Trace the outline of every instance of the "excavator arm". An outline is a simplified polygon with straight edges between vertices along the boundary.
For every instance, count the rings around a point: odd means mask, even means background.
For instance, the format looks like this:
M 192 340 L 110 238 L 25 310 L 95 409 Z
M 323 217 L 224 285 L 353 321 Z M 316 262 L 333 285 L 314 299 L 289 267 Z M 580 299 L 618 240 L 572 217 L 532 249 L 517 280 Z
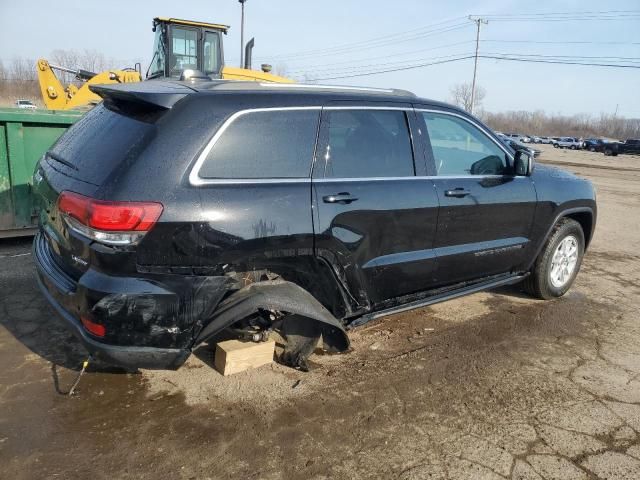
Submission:
M 141 81 L 141 74 L 134 70 L 113 70 L 95 73 L 79 69 L 75 70 L 50 64 L 47 60 L 39 59 L 36 68 L 42 97 L 47 109 L 56 110 L 65 110 L 86 108 L 100 102 L 101 98 L 89 90 L 89 85 L 137 82 Z M 74 74 L 80 80 L 85 81 L 80 87 L 69 83 L 65 88 L 53 70 L 59 70 Z

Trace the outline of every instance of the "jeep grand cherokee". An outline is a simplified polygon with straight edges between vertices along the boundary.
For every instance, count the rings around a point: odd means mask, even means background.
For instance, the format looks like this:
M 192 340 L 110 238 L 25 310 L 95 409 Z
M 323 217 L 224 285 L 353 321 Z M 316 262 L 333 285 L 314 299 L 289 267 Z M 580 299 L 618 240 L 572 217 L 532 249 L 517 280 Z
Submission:
M 329 350 L 344 351 L 350 346 L 346 330 L 370 319 L 522 280 L 528 292 L 545 300 L 563 295 L 571 286 L 593 233 L 596 219 L 595 193 L 589 182 L 557 169 L 535 165 L 526 152 L 514 152 L 478 119 L 451 105 L 423 99 L 406 91 L 217 81 L 194 83 L 152 81 L 135 84 L 91 87 L 105 100 L 68 130 L 42 158 L 33 179 L 40 202 L 40 231 L 33 243 L 39 282 L 45 296 L 94 356 L 123 367 L 178 368 L 194 348 L 223 331 L 250 338 L 263 338 L 275 329 L 286 341 L 281 361 L 302 369 L 320 336 Z

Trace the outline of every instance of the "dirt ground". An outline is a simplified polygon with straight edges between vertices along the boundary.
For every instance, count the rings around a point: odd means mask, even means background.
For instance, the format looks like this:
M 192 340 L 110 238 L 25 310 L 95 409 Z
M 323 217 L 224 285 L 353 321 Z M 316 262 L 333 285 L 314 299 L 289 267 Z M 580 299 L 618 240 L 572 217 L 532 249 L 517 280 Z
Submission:
M 3 241 L 0 245 L 0 477 L 15 479 L 31 478 L 340 479 L 382 478 L 415 479 L 638 479 L 640 473 L 640 157 L 605 157 L 598 153 L 559 151 L 546 146 L 540 160 L 561 165 L 595 181 L 600 209 L 596 234 L 573 289 L 564 298 L 548 302 L 532 300 L 513 286 L 378 320 L 352 332 L 353 351 L 343 355 L 316 355 L 310 374 L 273 365 L 225 378 L 210 368 L 211 350 L 201 349 L 180 371 L 127 374 L 92 371 L 82 378 L 76 397 L 65 396 L 86 354 L 38 293 L 28 240 Z

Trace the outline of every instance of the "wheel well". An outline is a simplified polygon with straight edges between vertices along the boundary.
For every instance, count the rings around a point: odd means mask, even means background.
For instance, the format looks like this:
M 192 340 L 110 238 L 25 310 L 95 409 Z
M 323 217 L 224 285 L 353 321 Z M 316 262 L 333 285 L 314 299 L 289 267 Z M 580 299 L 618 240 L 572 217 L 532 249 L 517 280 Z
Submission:
M 585 250 L 589 245 L 592 234 L 593 218 L 590 212 L 585 211 L 583 212 L 577 212 L 571 213 L 566 215 L 565 218 L 569 218 L 574 220 L 579 223 L 583 231 L 584 236 L 585 240 Z

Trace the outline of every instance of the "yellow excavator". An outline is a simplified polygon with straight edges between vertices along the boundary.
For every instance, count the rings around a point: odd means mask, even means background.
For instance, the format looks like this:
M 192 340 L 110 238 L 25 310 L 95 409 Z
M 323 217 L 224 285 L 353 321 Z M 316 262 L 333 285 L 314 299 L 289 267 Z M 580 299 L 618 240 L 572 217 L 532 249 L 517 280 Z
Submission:
M 227 33 L 230 27 L 225 25 L 162 17 L 157 17 L 152 20 L 155 34 L 153 57 L 144 77 L 148 80 L 159 78 L 173 78 L 177 79 L 200 78 L 259 81 L 263 82 L 292 83 L 290 79 L 271 74 L 269 65 L 262 65 L 262 71 L 251 70 L 251 52 L 254 44 L 253 39 L 246 44 L 244 69 L 224 66 L 223 41 L 222 36 Z M 56 110 L 86 108 L 100 102 L 101 98 L 89 90 L 89 85 L 135 82 L 142 81 L 142 73 L 138 63 L 135 68 L 112 70 L 96 73 L 79 69 L 73 69 L 51 64 L 47 60 L 41 59 L 37 63 L 37 72 L 41 92 L 46 108 Z M 79 86 L 72 83 L 65 87 L 55 74 L 55 70 L 71 73 L 83 83 Z

